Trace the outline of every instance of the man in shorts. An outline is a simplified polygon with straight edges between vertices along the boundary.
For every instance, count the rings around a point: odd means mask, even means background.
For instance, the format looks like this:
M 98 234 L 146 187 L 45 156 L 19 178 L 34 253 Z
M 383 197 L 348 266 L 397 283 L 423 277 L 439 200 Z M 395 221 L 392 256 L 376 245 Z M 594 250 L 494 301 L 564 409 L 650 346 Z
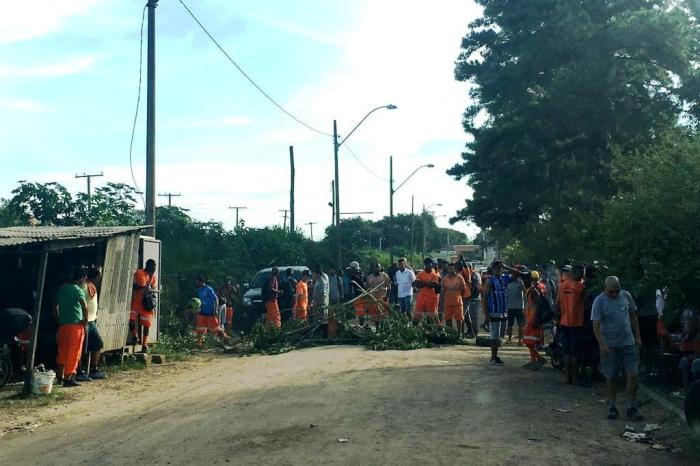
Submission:
M 418 290 L 418 294 L 416 298 L 414 314 L 413 317 L 414 323 L 420 322 L 425 314 L 432 319 L 434 323 L 439 324 L 438 308 L 439 298 L 438 290 L 441 278 L 433 269 L 433 260 L 425 257 L 423 270 L 417 274 L 416 278 L 413 284 Z
M 628 399 L 626 412 L 628 419 L 635 421 L 643 420 L 636 407 L 636 397 L 638 384 L 637 377 L 639 361 L 639 348 L 641 344 L 641 338 L 636 314 L 637 308 L 630 293 L 622 289 L 618 277 L 610 276 L 605 279 L 605 290 L 594 300 L 591 317 L 595 335 L 600 347 L 600 369 L 606 379 L 606 395 L 608 402 L 608 419 L 613 420 L 619 418 L 619 412 L 616 406 L 616 379 L 620 369 L 624 369 L 626 376 L 626 388 Z
M 510 344 L 512 341 L 513 326 L 517 323 L 518 329 L 518 345 L 522 345 L 524 322 L 524 311 L 525 293 L 526 289 L 522 279 L 516 274 L 515 279 L 511 279 L 507 286 L 507 304 L 508 312 L 507 339 L 506 344 Z
M 485 323 L 490 323 L 491 353 L 491 357 L 490 364 L 497 366 L 504 366 L 503 362 L 498 356 L 498 349 L 502 339 L 505 335 L 508 314 L 507 307 L 506 291 L 509 279 L 501 273 L 505 268 L 514 272 L 516 271 L 507 267 L 499 260 L 495 260 L 491 265 L 491 275 L 485 279 L 482 305 L 486 321 Z
M 461 340 L 464 330 L 464 317 L 463 296 L 467 288 L 465 281 L 462 275 L 457 273 L 455 264 L 451 263 L 447 267 L 448 272 L 446 276 L 442 278 L 441 285 L 441 293 L 444 297 L 444 319 L 446 327 L 452 327 L 452 320 L 454 319 L 456 328 Z
M 200 311 L 196 317 L 197 346 L 201 348 L 203 345 L 203 337 L 208 331 L 218 336 L 223 342 L 227 341 L 228 337 L 221 327 L 218 316 L 219 302 L 216 292 L 207 284 L 202 276 L 198 276 L 195 280 L 196 285 L 198 289 L 198 298 L 201 303 Z

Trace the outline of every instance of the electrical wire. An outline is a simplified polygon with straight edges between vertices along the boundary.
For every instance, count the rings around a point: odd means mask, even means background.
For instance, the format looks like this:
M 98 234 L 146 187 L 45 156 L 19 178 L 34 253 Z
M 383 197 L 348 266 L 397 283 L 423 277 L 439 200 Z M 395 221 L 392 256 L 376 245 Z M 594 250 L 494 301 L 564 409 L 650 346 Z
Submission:
M 389 179 L 377 174 L 364 164 L 362 161 L 347 144 L 348 143 L 344 143 L 342 147 L 344 147 L 353 158 L 369 173 L 378 179 L 389 183 Z
M 141 99 L 142 79 L 143 49 L 143 44 L 144 26 L 147 4 L 143 7 L 140 32 L 139 73 L 137 99 L 135 113 L 132 128 L 129 150 L 129 161 L 131 176 L 136 190 L 139 194 L 145 207 L 146 202 L 144 197 L 140 190 L 134 173 L 133 160 L 133 147 Z
M 285 108 L 272 97 L 259 85 L 250 76 L 230 55 L 211 34 L 184 2 L 183 0 L 179 0 L 179 2 L 214 44 L 224 55 L 229 61 L 263 96 L 280 110 L 299 124 L 312 131 L 325 136 L 332 137 L 332 135 L 323 131 L 319 130 L 308 124 L 293 114 Z

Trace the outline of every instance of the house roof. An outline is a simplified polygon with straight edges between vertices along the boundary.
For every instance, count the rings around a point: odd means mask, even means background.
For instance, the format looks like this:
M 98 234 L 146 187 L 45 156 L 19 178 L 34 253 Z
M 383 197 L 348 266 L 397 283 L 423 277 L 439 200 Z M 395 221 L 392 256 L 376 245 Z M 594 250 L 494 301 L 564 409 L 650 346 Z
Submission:
M 9 247 L 51 242 L 58 242 L 74 240 L 91 239 L 100 239 L 140 230 L 145 227 L 133 226 L 93 227 L 82 227 L 78 226 L 64 227 L 38 226 L 36 227 L 18 227 L 0 228 L 0 247 Z

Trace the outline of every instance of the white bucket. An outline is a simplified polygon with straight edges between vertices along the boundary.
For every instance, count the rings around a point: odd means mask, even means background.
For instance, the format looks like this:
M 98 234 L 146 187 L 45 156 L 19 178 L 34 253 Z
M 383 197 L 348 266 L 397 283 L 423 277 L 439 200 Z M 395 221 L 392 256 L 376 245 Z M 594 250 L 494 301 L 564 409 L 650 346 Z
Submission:
M 41 372 L 36 370 L 33 372 L 32 385 L 32 393 L 39 395 L 46 395 L 52 393 L 52 389 L 55 378 L 55 372 L 51 371 Z

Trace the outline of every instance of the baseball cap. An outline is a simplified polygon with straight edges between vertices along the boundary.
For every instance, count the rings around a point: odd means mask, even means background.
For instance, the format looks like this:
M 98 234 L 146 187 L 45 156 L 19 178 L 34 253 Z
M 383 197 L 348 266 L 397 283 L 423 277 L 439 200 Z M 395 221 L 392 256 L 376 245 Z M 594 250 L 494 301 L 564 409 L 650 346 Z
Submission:
M 349 265 L 350 268 L 356 269 L 356 270 L 360 268 L 359 265 L 360 264 L 356 261 L 352 261 Z

